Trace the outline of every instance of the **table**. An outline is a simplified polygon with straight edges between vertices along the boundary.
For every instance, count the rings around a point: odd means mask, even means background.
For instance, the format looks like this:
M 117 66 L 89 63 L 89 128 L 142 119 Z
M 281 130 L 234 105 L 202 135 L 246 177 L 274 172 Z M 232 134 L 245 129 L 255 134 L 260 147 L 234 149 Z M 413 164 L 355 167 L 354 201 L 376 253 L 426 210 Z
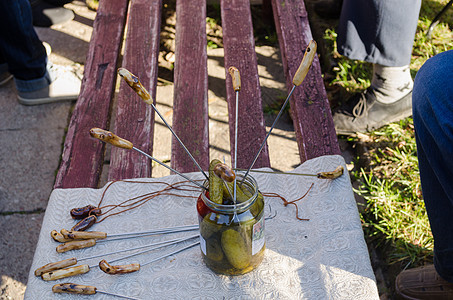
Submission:
M 73 206 L 82 206 L 93 202 L 101 196 L 103 189 L 78 188 L 74 189 L 55 189 L 51 196 L 30 273 L 25 299 L 79 299 L 80 295 L 60 295 L 51 293 L 51 285 L 66 282 L 93 285 L 103 290 L 144 299 L 379 299 L 378 292 L 348 174 L 334 180 L 324 180 L 310 177 L 254 173 L 262 193 L 275 192 L 290 200 L 302 195 L 314 184 L 307 196 L 298 202 L 301 217 L 311 219 L 307 221 L 296 220 L 294 206 L 284 206 L 282 200 L 266 197 L 266 215 L 276 214 L 275 218 L 266 220 L 265 228 L 266 242 L 265 258 L 260 266 L 250 273 L 240 276 L 217 275 L 205 266 L 198 246 L 145 266 L 138 272 L 122 275 L 107 275 L 95 267 L 86 274 L 50 282 L 46 282 L 33 275 L 35 269 L 47 263 L 75 256 L 79 258 L 144 244 L 153 241 L 160 241 L 171 237 L 163 236 L 98 243 L 95 247 L 58 254 L 54 249 L 57 243 L 50 238 L 50 230 L 71 227 L 74 223 L 67 210 Z M 92 229 L 114 233 L 168 227 L 197 223 L 195 199 L 166 196 L 153 199 L 140 208 L 112 217 L 96 225 Z M 109 190 L 105 199 L 110 203 L 146 193 L 159 187 L 154 184 L 116 182 Z M 315 158 L 306 162 L 293 171 L 300 173 L 309 173 L 332 170 L 339 165 L 345 166 L 343 157 L 336 155 Z M 116 263 L 121 264 L 136 262 L 143 263 L 182 246 L 178 245 L 145 254 Z M 140 179 L 149 182 L 163 181 L 173 183 L 182 180 L 177 174 L 157 179 Z M 202 179 L 201 173 L 188 173 L 193 179 Z M 171 238 L 190 235 L 188 233 L 173 234 Z M 87 262 L 95 265 L 102 257 Z M 90 299 L 105 299 L 100 294 Z

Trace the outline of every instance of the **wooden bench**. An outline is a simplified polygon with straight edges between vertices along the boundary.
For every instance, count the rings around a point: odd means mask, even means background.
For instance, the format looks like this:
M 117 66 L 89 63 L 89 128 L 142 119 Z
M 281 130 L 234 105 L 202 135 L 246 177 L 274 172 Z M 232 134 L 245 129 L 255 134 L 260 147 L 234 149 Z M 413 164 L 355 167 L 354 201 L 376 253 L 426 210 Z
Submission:
M 125 38 L 125 47 L 121 66 L 140 77 L 141 81 L 155 99 L 158 73 L 158 60 L 162 5 L 161 0 L 110 0 L 101 1 L 94 24 L 86 63 L 82 89 L 71 118 L 65 141 L 61 164 L 56 179 L 55 188 L 98 187 L 104 160 L 110 160 L 108 180 L 144 177 L 152 177 L 151 161 L 135 152 L 112 148 L 110 158 L 105 158 L 105 144 L 90 137 L 89 128 L 96 127 L 106 129 L 133 142 L 136 147 L 152 154 L 155 115 L 151 107 L 145 104 L 125 83 L 121 82 L 115 105 L 113 100 L 122 43 Z M 206 0 L 177 1 L 176 48 L 175 54 L 173 128 L 203 169 L 208 169 L 209 159 L 207 78 Z M 240 126 L 238 136 L 238 167 L 247 169 L 266 134 L 264 122 L 249 0 L 221 0 L 221 10 L 226 69 L 233 65 L 241 71 L 242 82 L 239 109 L 239 122 L 248 126 Z M 318 58 L 316 58 L 304 82 L 294 92 L 290 103 L 301 161 L 320 156 L 340 153 L 327 96 L 324 87 Z M 271 0 L 272 8 L 279 41 L 288 90 L 292 87 L 292 78 L 302 59 L 305 49 L 312 37 L 303 0 Z M 181 172 L 198 171 L 191 160 L 177 143 L 172 143 L 171 166 Z M 226 76 L 226 86 L 229 115 L 231 150 L 234 144 L 234 117 L 235 97 L 230 76 Z M 270 167 L 269 152 L 265 146 L 254 167 Z M 111 117 L 116 119 L 114 128 L 110 128 Z

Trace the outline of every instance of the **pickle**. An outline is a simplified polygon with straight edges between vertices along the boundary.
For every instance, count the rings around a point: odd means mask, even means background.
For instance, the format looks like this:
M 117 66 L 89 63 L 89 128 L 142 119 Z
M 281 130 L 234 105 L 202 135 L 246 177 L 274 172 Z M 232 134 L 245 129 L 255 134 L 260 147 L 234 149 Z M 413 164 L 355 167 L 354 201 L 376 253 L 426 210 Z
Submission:
M 203 219 L 200 224 L 200 232 L 203 238 L 207 240 L 208 239 L 215 233 L 221 230 L 222 229 L 222 225 L 221 224 L 217 224 L 218 216 L 217 214 L 213 213 L 208 213 Z
M 219 241 L 217 238 L 213 238 L 206 241 L 206 256 L 210 259 L 219 262 L 223 260 L 224 256 L 223 252 L 220 245 Z
M 238 202 L 241 203 L 247 201 L 252 195 L 253 194 L 249 192 L 245 186 L 245 185 L 241 188 L 239 183 L 236 183 L 236 197 Z M 225 185 L 223 185 L 223 198 L 226 199 L 230 199 L 233 197 L 231 197 L 229 192 Z M 228 186 L 229 190 L 233 193 L 234 193 L 234 182 L 225 182 Z
M 251 253 L 249 253 L 247 249 L 251 249 L 243 238 L 239 232 L 233 229 L 227 229 L 222 233 L 221 242 L 222 248 L 227 259 L 230 264 L 235 268 L 239 269 L 243 269 L 250 265 L 251 258 Z
M 221 163 L 221 161 L 217 159 L 213 159 L 210 164 L 209 169 L 209 197 L 212 202 L 214 202 L 218 204 L 222 204 L 223 200 L 223 188 L 222 190 L 223 183 L 222 179 L 216 176 L 214 172 L 214 168 L 217 164 Z

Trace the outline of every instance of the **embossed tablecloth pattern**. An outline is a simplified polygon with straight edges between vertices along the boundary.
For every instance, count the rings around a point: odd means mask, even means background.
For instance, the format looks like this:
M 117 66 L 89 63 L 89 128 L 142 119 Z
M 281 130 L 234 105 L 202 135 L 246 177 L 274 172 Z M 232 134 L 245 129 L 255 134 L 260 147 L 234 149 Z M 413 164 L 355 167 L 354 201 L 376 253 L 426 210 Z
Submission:
M 55 283 L 71 282 L 96 286 L 100 290 L 146 299 L 378 299 L 378 294 L 348 174 L 334 180 L 323 180 L 312 177 L 253 173 L 262 192 L 275 192 L 290 200 L 296 199 L 305 193 L 313 182 L 313 187 L 307 196 L 298 202 L 300 216 L 311 220 L 302 222 L 296 219 L 294 205 L 284 206 L 279 198 L 265 198 L 266 202 L 277 216 L 273 219 L 266 221 L 265 229 L 266 243 L 265 258 L 257 269 L 245 275 L 229 277 L 215 274 L 204 265 L 198 246 L 145 266 L 138 272 L 122 275 L 107 275 L 94 266 L 88 273 L 47 283 L 33 273 L 36 268 L 48 263 L 72 257 L 82 258 L 98 254 L 177 237 L 197 234 L 197 231 L 110 242 L 99 242 L 95 247 L 58 254 L 54 248 L 59 244 L 51 239 L 50 232 L 54 229 L 71 228 L 75 223 L 68 214 L 71 208 L 97 203 L 104 189 L 57 189 L 52 192 L 47 208 L 29 277 L 25 299 L 108 299 L 112 297 L 98 293 L 92 296 L 53 294 L 51 288 Z M 150 201 L 140 208 L 109 218 L 90 229 L 112 233 L 137 231 L 197 223 L 195 199 L 166 196 L 161 196 Z M 104 204 L 113 204 L 155 190 L 159 185 L 116 182 L 108 191 Z M 306 162 L 293 171 L 301 173 L 314 173 L 333 170 L 340 164 L 345 165 L 342 156 L 324 156 Z M 144 263 L 167 252 L 178 249 L 179 245 L 175 245 L 112 264 Z M 175 175 L 154 179 L 142 179 L 146 181 L 163 181 L 171 183 L 181 181 L 181 177 Z M 103 257 L 79 262 L 95 266 Z M 191 178 L 202 179 L 202 174 L 192 173 Z M 266 215 L 270 214 L 268 205 L 266 205 Z M 116 258 L 110 255 L 107 260 Z

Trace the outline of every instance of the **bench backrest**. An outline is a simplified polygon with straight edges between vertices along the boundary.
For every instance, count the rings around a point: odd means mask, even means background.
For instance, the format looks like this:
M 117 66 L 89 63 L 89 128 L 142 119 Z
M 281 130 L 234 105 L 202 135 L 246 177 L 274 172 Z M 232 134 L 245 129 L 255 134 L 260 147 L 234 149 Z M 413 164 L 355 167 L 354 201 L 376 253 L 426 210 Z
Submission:
M 110 115 L 114 116 L 115 124 L 111 131 L 132 141 L 137 147 L 151 154 L 155 114 L 151 107 L 135 99 L 137 95 L 122 81 L 116 104 L 113 108 L 114 89 L 117 78 L 116 73 L 122 40 L 126 40 L 122 66 L 139 76 L 141 81 L 155 99 L 157 80 L 157 63 L 162 5 L 161 0 L 111 0 L 101 1 L 94 24 L 81 92 L 72 116 L 65 141 L 61 164 L 55 183 L 55 188 L 83 187 L 98 187 L 104 159 L 105 145 L 89 136 L 89 129 L 93 127 L 110 128 Z M 203 169 L 207 169 L 209 162 L 206 32 L 206 0 L 177 1 L 176 47 L 175 52 L 173 128 Z M 243 78 L 239 104 L 239 117 L 239 124 L 248 124 L 238 128 L 238 167 L 248 167 L 266 134 L 264 121 L 249 0 L 221 0 L 221 9 L 225 63 L 225 69 L 233 65 L 239 69 Z M 295 91 L 291 99 L 291 113 L 294 123 L 301 161 L 323 155 L 340 153 L 327 97 L 322 78 L 319 61 L 316 57 L 304 82 Z M 288 88 L 292 87 L 292 78 L 312 37 L 303 0 L 282 1 L 271 0 Z M 151 162 L 135 152 L 112 148 L 108 180 L 143 177 L 151 177 Z M 192 161 L 173 139 L 171 161 L 172 167 L 182 172 L 197 171 Z M 235 98 L 230 77 L 227 73 L 226 86 L 229 115 L 231 150 L 234 144 Z M 255 164 L 254 168 L 270 166 L 269 153 L 266 145 Z M 126 20 L 128 29 L 125 33 Z

